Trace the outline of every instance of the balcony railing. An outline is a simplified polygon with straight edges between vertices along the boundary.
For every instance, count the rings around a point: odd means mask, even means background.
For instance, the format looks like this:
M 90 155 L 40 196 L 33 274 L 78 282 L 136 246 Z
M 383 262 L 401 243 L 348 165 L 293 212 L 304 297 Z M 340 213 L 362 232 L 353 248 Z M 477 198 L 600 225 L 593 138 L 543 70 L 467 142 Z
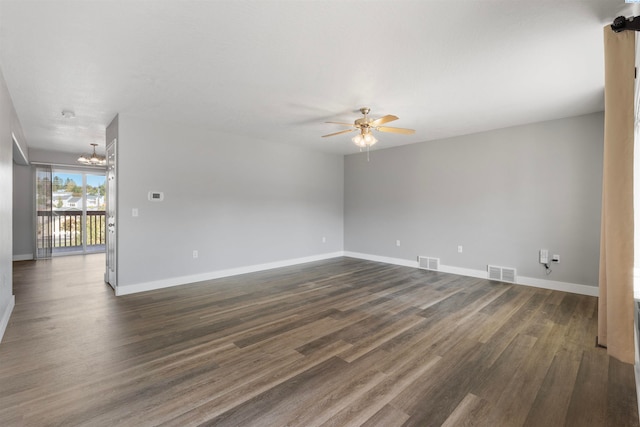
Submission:
M 86 211 L 86 228 L 83 224 L 83 211 L 76 211 L 54 210 L 53 212 L 45 211 L 38 211 L 37 219 L 38 223 L 38 230 L 50 230 L 52 238 L 52 246 L 54 250 L 57 248 L 81 248 L 83 244 L 83 232 L 87 233 L 86 242 L 87 247 L 105 246 L 105 231 L 106 215 L 104 210 L 92 211 Z M 47 228 L 47 222 L 50 222 L 50 228 Z

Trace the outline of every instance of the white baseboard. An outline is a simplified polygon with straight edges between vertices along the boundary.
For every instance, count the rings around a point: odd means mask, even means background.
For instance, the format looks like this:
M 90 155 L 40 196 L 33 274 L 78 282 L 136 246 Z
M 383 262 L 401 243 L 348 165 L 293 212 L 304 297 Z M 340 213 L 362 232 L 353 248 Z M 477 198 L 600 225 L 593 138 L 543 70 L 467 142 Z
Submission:
M 19 261 L 32 260 L 34 259 L 33 254 L 20 254 L 16 255 L 13 255 L 12 260 L 13 261 Z
M 523 285 L 547 289 L 555 290 L 572 293 L 597 297 L 599 296 L 599 287 L 579 284 L 542 279 L 519 276 L 518 277 L 517 283 Z
M 417 260 L 415 261 L 389 257 L 360 253 L 356 252 L 344 251 L 343 256 L 385 263 L 390 264 L 417 268 L 418 264 Z
M 117 296 L 126 295 L 141 292 L 188 284 L 192 283 L 250 273 L 289 266 L 344 256 L 342 251 L 338 252 L 330 253 L 266 263 L 209 272 L 195 275 L 183 276 L 123 286 L 117 286 L 115 292 Z
M 418 268 L 418 261 L 347 251 L 336 252 L 286 260 L 215 271 L 193 275 L 183 276 L 116 287 L 115 293 L 119 296 L 210 280 L 300 264 L 344 256 L 401 266 Z M 519 276 L 516 284 L 598 297 L 599 287 Z M 446 273 L 478 278 L 487 279 L 487 271 L 445 265 L 441 264 L 439 271 Z
M 447 273 L 476 278 L 487 279 L 488 277 L 488 272 L 484 270 L 479 270 L 457 267 L 444 265 L 440 265 L 438 270 Z
M 3 309 L 5 310 L 1 313 L 0 320 L 0 343 L 4 335 L 6 329 L 8 325 L 11 314 L 15 305 L 15 297 L 16 296 L 12 295 L 8 305 Z
M 639 417 L 640 415 L 640 366 L 637 362 L 634 367 L 636 384 L 636 391 L 638 408 Z
M 640 303 L 639 299 L 636 297 L 634 300 L 634 341 L 635 357 L 634 370 L 636 385 L 636 394 L 638 409 L 638 413 L 640 416 L 640 339 L 640 333 L 639 329 L 640 325 L 638 324 Z M 637 278 L 637 273 L 633 275 Z
M 566 292 L 597 297 L 599 293 L 599 287 L 592 286 L 527 277 L 521 276 L 517 276 L 517 280 L 516 284 Z M 410 267 L 418 267 L 418 262 L 409 260 L 345 251 L 344 256 L 398 265 Z M 441 264 L 438 271 L 465 276 L 485 279 L 489 278 L 486 270 L 479 270 L 443 265 Z

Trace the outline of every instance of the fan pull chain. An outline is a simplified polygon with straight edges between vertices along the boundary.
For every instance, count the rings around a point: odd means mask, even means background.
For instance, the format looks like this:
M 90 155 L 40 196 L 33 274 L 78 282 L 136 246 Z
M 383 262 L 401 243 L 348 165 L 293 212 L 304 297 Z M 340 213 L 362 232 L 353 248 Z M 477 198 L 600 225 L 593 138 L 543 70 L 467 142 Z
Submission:
M 370 146 L 368 145 L 366 146 L 367 158 L 367 162 L 371 161 L 370 160 L 369 153 Z M 359 150 L 361 152 L 363 151 L 363 147 L 360 147 Z

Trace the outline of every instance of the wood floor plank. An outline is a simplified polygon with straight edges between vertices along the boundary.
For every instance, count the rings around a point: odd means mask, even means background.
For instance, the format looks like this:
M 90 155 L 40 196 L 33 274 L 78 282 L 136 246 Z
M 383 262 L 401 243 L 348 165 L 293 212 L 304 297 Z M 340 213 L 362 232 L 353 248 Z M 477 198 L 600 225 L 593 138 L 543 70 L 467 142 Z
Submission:
M 609 358 L 609 374 L 607 384 L 607 419 L 610 425 L 625 426 L 633 426 L 638 425 L 638 401 L 634 398 L 635 388 L 635 381 L 633 368 L 631 365 L 623 363 L 613 358 Z
M 465 396 L 465 397 L 442 425 L 442 427 L 462 427 L 485 426 L 492 425 L 488 419 L 491 410 L 491 406 L 489 402 L 470 393 Z
M 333 357 L 322 362 L 290 378 L 223 413 L 213 418 L 206 420 L 205 424 L 215 425 L 220 427 L 229 426 L 276 425 L 284 412 L 289 417 L 301 407 L 306 407 L 308 411 L 314 411 L 312 399 L 317 389 L 326 386 L 325 378 L 345 375 L 349 365 L 340 358 Z M 358 375 L 357 381 L 366 381 L 373 376 L 383 376 L 379 372 L 369 371 L 362 375 Z
M 205 397 L 206 401 L 202 402 L 188 411 L 171 420 L 170 425 L 191 425 L 207 422 L 259 395 L 264 392 L 281 384 L 305 371 L 334 357 L 351 346 L 347 343 L 341 342 L 336 342 L 309 356 L 295 360 L 276 370 L 268 370 L 253 378 L 247 378 L 245 383 L 220 390 L 217 395 Z
M 425 322 L 423 318 L 416 316 L 406 316 L 406 317 L 399 319 L 391 325 L 381 328 L 377 331 L 370 334 L 355 345 L 341 354 L 340 357 L 349 362 L 352 362 L 368 352 L 378 347 L 394 337 L 419 324 Z
M 0 348 L 0 423 L 3 427 L 52 425 L 105 426 L 191 426 L 204 425 L 343 426 L 522 426 L 639 426 L 632 366 L 615 361 L 593 345 L 597 328 L 597 298 L 343 257 L 119 297 L 103 282 L 104 254 L 14 263 L 15 307 Z
M 511 327 L 511 319 L 513 315 L 520 311 L 523 306 L 534 296 L 534 291 L 526 288 L 518 288 L 513 287 L 504 293 L 498 298 L 481 310 L 481 313 L 490 315 L 488 321 L 478 330 L 482 333 L 478 341 L 485 343 L 491 340 L 492 336 L 500 331 L 503 326 Z
M 600 351 L 583 351 L 581 360 L 571 398 L 567 411 L 566 426 L 576 426 L 594 425 L 603 426 L 608 425 L 607 420 L 607 389 L 609 362 L 609 358 L 604 350 L 600 348 Z
M 398 427 L 402 425 L 409 417 L 408 415 L 400 411 L 391 405 L 386 405 L 377 412 L 370 418 L 362 424 L 362 427 L 375 427 L 379 426 L 392 427 Z
M 518 369 L 505 384 L 497 400 L 492 400 L 493 411 L 488 419 L 495 425 L 522 425 L 525 421 L 538 394 L 552 360 L 548 354 L 548 348 L 536 338 L 535 344 L 525 357 Z
M 524 424 L 525 427 L 547 426 L 564 423 L 574 387 L 580 363 L 574 355 L 570 354 L 565 351 L 561 351 L 556 354 L 551 365 L 547 371 L 546 375 L 526 418 Z
M 478 353 L 483 344 L 476 341 L 466 340 L 460 340 L 447 357 L 440 360 L 434 370 L 418 378 L 408 386 L 395 398 L 390 403 L 411 416 L 405 423 L 404 426 L 418 426 L 427 424 L 438 425 L 442 424 L 468 393 L 470 384 L 479 365 Z
M 498 402 L 510 380 L 519 373 L 520 368 L 532 350 L 536 342 L 536 338 L 526 335 L 517 335 L 508 345 L 497 360 L 485 369 L 483 371 L 479 370 L 479 375 L 474 379 L 472 387 L 469 388 L 473 394 L 490 402 Z
M 323 426 L 333 425 L 337 426 L 365 424 L 404 390 L 407 386 L 434 369 L 440 361 L 441 357 L 430 355 L 417 355 L 417 357 L 407 361 L 386 375 L 384 380 L 355 396 L 340 407 L 326 409 L 322 417 L 315 417 L 315 419 L 303 419 L 301 425 L 318 425 L 317 421 L 322 421 Z

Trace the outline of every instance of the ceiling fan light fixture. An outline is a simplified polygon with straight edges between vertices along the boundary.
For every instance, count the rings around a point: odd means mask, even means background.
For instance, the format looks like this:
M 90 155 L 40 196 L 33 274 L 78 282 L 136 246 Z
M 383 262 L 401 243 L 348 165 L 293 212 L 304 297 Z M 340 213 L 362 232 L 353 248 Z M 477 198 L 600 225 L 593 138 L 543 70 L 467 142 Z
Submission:
M 360 148 L 370 147 L 371 146 L 378 142 L 378 140 L 370 133 L 361 133 L 352 138 L 352 142 L 357 146 Z
M 366 133 L 363 138 L 365 143 L 367 146 L 371 146 L 375 144 L 375 143 L 379 141 L 370 133 Z
M 412 129 L 383 126 L 382 125 L 399 119 L 393 115 L 388 115 L 375 119 L 369 119 L 368 115 L 371 110 L 367 107 L 363 107 L 359 110 L 363 115 L 363 117 L 355 120 L 353 124 L 348 123 L 331 121 L 325 123 L 331 123 L 351 127 L 348 129 L 321 136 L 324 137 L 329 137 L 343 134 L 359 130 L 359 133 L 350 140 L 362 151 L 366 148 L 367 154 L 367 160 L 369 160 L 369 148 L 378 142 L 372 133 L 372 130 L 383 132 L 389 132 L 410 135 L 416 132 Z

